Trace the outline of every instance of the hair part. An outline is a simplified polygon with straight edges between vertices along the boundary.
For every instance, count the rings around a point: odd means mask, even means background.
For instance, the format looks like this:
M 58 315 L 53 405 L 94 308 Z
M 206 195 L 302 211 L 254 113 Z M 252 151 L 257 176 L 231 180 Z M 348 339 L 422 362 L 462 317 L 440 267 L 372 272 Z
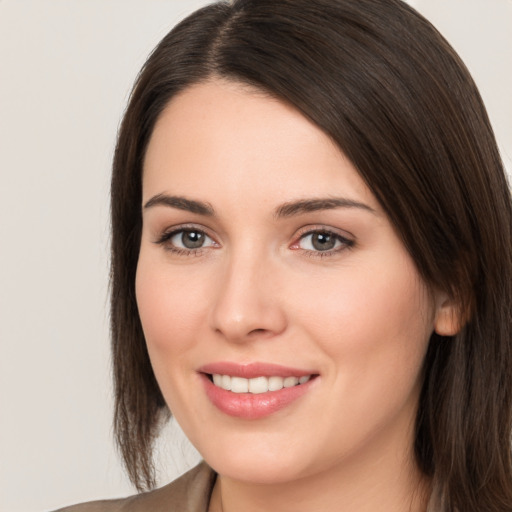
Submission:
M 174 96 L 191 85 L 218 78 L 244 83 L 292 105 L 330 136 L 356 168 L 386 212 L 428 286 L 445 291 L 459 308 L 462 328 L 455 337 L 432 336 L 424 365 L 424 380 L 416 423 L 415 455 L 420 469 L 433 480 L 432 505 L 443 511 L 512 510 L 512 464 L 510 444 L 512 425 L 512 352 L 511 348 L 512 294 L 512 213 L 510 192 L 489 120 L 477 89 L 463 63 L 439 33 L 425 19 L 400 0 L 237 0 L 213 4 L 198 10 L 175 27 L 152 52 L 137 79 L 120 129 L 114 158 L 111 194 L 112 224 L 111 315 L 115 403 L 115 434 L 130 477 L 139 490 L 154 486 L 152 447 L 162 418 L 170 416 L 152 370 L 137 309 L 134 287 L 141 233 L 142 174 L 145 151 L 159 115 Z

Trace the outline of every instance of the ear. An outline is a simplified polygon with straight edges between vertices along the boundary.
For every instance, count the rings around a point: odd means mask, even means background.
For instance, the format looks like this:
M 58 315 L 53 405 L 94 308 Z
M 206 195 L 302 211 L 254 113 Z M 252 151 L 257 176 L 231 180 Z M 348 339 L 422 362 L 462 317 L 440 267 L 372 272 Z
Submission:
M 462 317 L 459 305 L 445 293 L 440 293 L 436 301 L 436 309 L 434 321 L 434 330 L 438 335 L 445 336 L 452 336 L 458 333 L 461 329 L 463 325 Z

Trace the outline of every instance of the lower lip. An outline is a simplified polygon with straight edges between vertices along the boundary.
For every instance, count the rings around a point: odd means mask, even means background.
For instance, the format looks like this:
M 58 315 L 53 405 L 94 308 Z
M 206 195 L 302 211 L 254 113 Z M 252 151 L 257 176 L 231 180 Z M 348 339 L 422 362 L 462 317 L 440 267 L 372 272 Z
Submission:
M 221 411 L 230 416 L 251 420 L 264 418 L 285 408 L 308 392 L 317 377 L 312 378 L 306 383 L 275 391 L 258 394 L 246 393 L 236 393 L 228 391 L 214 385 L 206 374 L 201 374 L 206 393 L 211 402 Z

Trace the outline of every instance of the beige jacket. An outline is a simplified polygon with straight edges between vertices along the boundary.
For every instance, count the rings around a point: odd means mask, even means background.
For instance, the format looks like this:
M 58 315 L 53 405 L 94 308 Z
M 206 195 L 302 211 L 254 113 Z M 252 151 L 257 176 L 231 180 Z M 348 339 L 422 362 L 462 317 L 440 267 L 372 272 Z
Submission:
M 54 512 L 207 512 L 211 494 L 216 476 L 213 470 L 203 462 L 173 482 L 159 489 L 122 499 L 104 500 L 85 503 L 61 509 Z

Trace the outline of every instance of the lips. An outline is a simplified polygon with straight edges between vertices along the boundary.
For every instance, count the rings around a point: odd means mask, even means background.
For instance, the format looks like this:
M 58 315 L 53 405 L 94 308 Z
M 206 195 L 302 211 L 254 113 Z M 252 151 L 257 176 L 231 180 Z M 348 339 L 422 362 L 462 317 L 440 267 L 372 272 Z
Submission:
M 253 363 L 246 365 L 241 365 L 234 363 L 222 362 L 202 366 L 199 371 L 206 393 L 212 404 L 225 414 L 244 419 L 257 419 L 266 417 L 290 405 L 310 390 L 319 374 L 313 371 L 263 363 Z
M 241 364 L 229 362 L 218 362 L 205 365 L 198 369 L 199 372 L 214 375 L 212 374 L 228 375 L 237 377 L 241 377 L 249 379 L 262 376 L 269 377 L 275 376 L 286 377 L 299 377 L 306 376 L 319 373 L 311 369 L 302 369 L 267 363 L 258 362 L 247 364 Z

